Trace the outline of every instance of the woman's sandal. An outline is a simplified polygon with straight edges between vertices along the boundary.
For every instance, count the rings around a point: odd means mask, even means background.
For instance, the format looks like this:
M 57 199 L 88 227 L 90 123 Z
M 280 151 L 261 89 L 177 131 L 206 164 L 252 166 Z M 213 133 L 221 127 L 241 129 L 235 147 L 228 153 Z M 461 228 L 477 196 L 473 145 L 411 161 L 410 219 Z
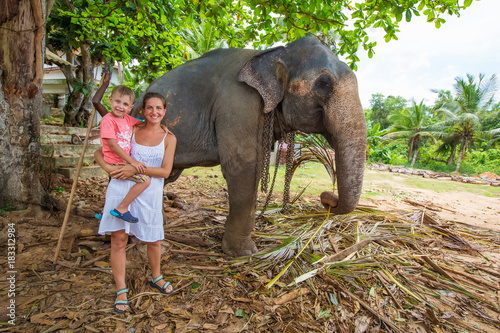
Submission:
M 138 221 L 138 219 L 136 217 L 132 216 L 130 212 L 128 211 L 124 213 L 120 213 L 118 210 L 114 209 L 110 211 L 110 214 L 118 218 L 130 223 L 137 223 Z
M 152 276 L 151 279 L 150 286 L 151 286 L 158 289 L 158 290 L 164 294 L 172 294 L 174 290 L 172 285 L 172 289 L 169 293 L 165 290 L 172 284 L 169 282 L 165 282 L 165 284 L 161 287 L 156 283 L 162 279 L 163 279 L 163 276 L 161 275 L 155 279 L 154 280 Z
M 129 311 L 130 311 L 130 304 L 128 300 L 117 300 L 118 295 L 125 293 L 127 294 L 127 299 L 129 290 L 125 288 L 122 289 L 118 290 L 115 294 L 114 311 L 121 314 L 125 313 Z M 121 310 L 116 307 L 120 305 L 125 305 L 129 308 L 126 310 Z

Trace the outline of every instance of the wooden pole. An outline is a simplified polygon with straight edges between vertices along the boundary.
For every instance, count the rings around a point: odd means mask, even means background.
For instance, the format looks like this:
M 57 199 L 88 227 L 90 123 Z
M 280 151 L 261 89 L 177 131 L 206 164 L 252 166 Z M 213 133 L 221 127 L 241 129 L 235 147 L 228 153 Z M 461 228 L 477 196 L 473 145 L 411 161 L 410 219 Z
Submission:
M 96 109 L 93 107 L 88 124 L 85 138 L 82 151 L 79 160 L 75 174 L 73 178 L 73 182 L 70 195 L 67 206 L 64 218 L 62 227 L 60 233 L 58 242 L 53 260 L 52 269 L 53 271 L 56 266 L 58 257 L 61 249 L 62 242 L 67 224 L 69 216 L 74 195 L 78 181 L 78 179 L 83 162 L 85 153 L 93 123 Z M 103 83 L 102 78 L 99 85 L 99 89 Z

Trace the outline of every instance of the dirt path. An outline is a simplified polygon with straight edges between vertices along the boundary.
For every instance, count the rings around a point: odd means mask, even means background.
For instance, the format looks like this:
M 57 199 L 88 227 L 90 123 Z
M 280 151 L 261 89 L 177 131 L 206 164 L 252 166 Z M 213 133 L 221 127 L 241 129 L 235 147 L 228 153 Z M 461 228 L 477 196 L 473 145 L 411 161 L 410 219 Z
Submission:
M 417 176 L 391 173 L 386 171 L 367 170 L 365 176 L 364 192 L 361 202 L 375 206 L 382 211 L 413 209 L 421 204 L 437 214 L 443 220 L 467 224 L 479 227 L 500 231 L 500 192 L 498 188 L 474 184 L 465 184 L 446 180 L 428 179 Z M 488 193 L 492 196 L 476 193 L 478 190 L 483 193 Z

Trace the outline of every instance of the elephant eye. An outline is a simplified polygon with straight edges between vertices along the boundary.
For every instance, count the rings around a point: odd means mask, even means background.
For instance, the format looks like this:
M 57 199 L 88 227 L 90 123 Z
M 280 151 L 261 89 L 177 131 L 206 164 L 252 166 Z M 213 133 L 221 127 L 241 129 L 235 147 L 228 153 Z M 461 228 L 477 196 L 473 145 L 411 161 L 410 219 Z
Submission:
M 316 81 L 313 88 L 313 91 L 318 94 L 324 96 L 330 95 L 332 93 L 333 89 L 333 83 L 330 76 L 325 75 L 321 75 Z

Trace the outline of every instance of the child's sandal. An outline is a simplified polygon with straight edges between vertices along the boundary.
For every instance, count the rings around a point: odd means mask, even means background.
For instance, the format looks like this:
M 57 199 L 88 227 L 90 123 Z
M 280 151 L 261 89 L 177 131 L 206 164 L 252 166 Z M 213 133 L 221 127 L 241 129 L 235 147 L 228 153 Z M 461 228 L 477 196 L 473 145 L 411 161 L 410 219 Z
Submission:
M 114 209 L 110 211 L 110 214 L 118 218 L 130 223 L 137 223 L 138 221 L 138 219 L 136 217 L 132 216 L 130 212 L 128 211 L 122 214 L 118 210 Z

